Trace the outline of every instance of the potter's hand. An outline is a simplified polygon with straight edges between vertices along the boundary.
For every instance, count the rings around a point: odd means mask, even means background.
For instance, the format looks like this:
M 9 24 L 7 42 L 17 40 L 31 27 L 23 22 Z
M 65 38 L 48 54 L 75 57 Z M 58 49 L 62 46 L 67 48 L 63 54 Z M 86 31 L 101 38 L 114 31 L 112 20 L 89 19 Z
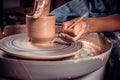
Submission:
M 62 27 L 62 31 L 59 35 L 59 37 L 63 40 L 67 42 L 73 42 L 78 40 L 88 33 L 88 26 L 87 22 L 86 22 L 83 20 L 79 22 L 72 27 L 70 26 L 73 25 L 76 21 L 78 19 L 73 19 L 75 20 L 68 21 L 63 23 Z
M 43 13 L 45 9 L 49 2 L 49 0 L 35 0 L 33 12 L 33 18 L 37 18 L 41 16 Z

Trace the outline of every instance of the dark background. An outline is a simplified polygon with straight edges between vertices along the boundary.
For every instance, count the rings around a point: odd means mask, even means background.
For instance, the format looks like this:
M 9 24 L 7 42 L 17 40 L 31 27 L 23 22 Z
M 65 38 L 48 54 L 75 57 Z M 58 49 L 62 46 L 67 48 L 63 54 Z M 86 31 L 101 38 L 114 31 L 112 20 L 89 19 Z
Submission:
M 30 10 L 31 12 L 33 7 L 34 1 L 35 0 L 0 0 L 0 28 L 2 28 L 3 29 L 5 25 L 10 25 L 21 24 L 25 24 L 25 17 L 26 13 L 30 12 Z M 50 0 L 52 1 L 51 4 L 51 11 L 56 8 L 69 1 L 71 0 Z

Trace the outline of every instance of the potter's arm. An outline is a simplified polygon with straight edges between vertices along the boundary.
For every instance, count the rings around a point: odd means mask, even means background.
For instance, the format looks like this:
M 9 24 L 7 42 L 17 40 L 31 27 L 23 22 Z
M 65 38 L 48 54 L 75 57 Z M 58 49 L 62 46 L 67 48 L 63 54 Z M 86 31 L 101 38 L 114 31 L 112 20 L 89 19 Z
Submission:
M 46 7 L 49 3 L 49 0 L 35 0 L 33 12 L 33 17 L 36 18 L 40 17 L 44 11 Z

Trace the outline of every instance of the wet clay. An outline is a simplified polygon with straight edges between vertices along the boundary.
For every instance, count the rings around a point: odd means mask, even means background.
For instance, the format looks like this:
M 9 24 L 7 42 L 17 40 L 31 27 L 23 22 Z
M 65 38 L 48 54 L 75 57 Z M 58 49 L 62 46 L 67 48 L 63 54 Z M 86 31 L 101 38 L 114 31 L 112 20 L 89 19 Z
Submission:
M 50 6 L 51 0 L 35 0 L 34 8 L 33 13 L 28 14 L 26 15 L 26 19 L 27 31 L 30 42 L 35 45 L 46 46 L 51 45 L 51 41 L 54 39 L 55 33 L 55 20 L 56 22 L 55 17 L 55 15 L 49 14 L 50 8 Z
M 32 44 L 39 45 L 50 45 L 51 41 L 54 39 L 55 33 L 55 15 L 51 15 L 37 18 L 38 19 L 33 18 L 33 15 L 32 17 L 29 13 L 27 16 L 26 14 L 26 20 L 27 30 L 28 36 L 30 40 L 32 43 Z

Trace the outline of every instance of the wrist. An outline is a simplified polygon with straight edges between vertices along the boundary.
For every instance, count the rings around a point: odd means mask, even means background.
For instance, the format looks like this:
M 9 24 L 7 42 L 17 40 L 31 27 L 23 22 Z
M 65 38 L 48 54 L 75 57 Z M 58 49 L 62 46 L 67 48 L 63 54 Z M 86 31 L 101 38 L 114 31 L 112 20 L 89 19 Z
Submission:
M 88 18 L 84 18 L 82 21 L 82 26 L 84 27 L 85 31 L 86 35 L 87 34 L 91 33 L 91 28 L 89 27 L 91 27 L 89 23 L 89 19 Z

